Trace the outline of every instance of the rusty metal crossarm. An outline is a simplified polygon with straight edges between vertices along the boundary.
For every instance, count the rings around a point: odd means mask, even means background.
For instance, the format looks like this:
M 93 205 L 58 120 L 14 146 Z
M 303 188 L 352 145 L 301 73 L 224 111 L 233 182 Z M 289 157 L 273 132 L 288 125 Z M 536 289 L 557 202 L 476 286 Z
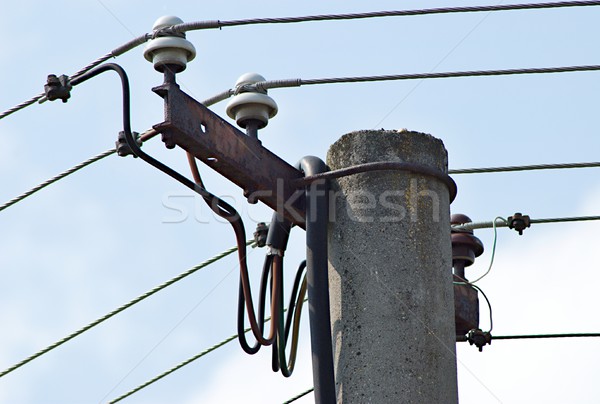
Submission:
M 305 228 L 305 199 L 303 190 L 297 190 L 294 180 L 304 177 L 301 172 L 261 145 L 259 141 L 246 135 L 181 90 L 176 83 L 166 83 L 152 90 L 165 100 L 165 121 L 153 126 L 161 135 L 167 148 L 181 147 L 244 190 L 244 194 L 252 204 L 260 200 L 274 210 L 282 214 L 293 223 Z

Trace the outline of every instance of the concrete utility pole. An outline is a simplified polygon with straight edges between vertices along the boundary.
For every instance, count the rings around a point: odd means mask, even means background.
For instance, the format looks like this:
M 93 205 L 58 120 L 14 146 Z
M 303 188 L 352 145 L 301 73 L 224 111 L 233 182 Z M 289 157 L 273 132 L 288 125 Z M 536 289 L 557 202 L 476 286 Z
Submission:
M 337 403 L 458 403 L 455 348 L 455 330 L 448 188 L 443 182 L 433 177 L 404 171 L 378 171 L 353 175 L 333 180 L 330 198 L 329 251 L 329 274 L 332 330 Z M 365 163 L 388 161 L 416 163 L 447 173 L 447 152 L 439 139 L 418 132 L 381 130 L 350 132 L 332 145 L 327 155 L 327 164 L 334 170 Z

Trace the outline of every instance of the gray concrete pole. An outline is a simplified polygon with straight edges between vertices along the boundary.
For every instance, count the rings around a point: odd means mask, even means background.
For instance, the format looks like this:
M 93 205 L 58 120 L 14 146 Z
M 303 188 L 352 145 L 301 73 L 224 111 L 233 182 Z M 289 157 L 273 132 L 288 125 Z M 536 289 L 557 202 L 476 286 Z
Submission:
M 345 404 L 356 403 L 457 403 L 457 388 L 451 242 L 450 238 L 449 195 L 446 185 L 433 177 L 401 171 L 380 171 L 353 175 L 333 180 L 330 198 L 330 222 L 328 232 L 329 273 L 332 331 L 337 402 Z M 350 132 L 332 145 L 326 161 L 332 170 L 369 162 L 396 161 L 416 163 L 447 172 L 447 153 L 441 141 L 427 134 L 405 131 L 380 131 Z

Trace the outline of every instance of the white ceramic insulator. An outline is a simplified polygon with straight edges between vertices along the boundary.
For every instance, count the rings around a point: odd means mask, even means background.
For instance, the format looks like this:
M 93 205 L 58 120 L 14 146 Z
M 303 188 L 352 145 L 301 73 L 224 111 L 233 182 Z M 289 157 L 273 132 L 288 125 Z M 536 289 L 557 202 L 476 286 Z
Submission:
M 251 92 L 243 92 L 234 96 L 228 104 L 226 108 L 227 115 L 231 118 L 236 120 L 236 122 L 240 127 L 245 128 L 249 120 L 253 120 L 258 122 L 258 128 L 261 129 L 267 125 L 270 118 L 274 117 L 278 113 L 278 108 L 276 102 L 266 94 L 256 91 Z M 264 77 L 255 73 L 246 73 L 239 78 L 236 83 L 236 87 L 253 84 L 259 82 L 266 81 Z
M 195 58 L 196 54 L 196 50 L 192 43 L 184 38 L 173 36 L 164 36 L 151 39 L 144 48 L 144 57 L 154 64 L 154 68 L 158 71 L 163 71 L 165 65 L 178 66 L 178 72 L 185 70 L 187 63 Z M 153 32 L 171 26 L 183 23 L 180 18 L 173 16 L 162 16 L 154 23 Z

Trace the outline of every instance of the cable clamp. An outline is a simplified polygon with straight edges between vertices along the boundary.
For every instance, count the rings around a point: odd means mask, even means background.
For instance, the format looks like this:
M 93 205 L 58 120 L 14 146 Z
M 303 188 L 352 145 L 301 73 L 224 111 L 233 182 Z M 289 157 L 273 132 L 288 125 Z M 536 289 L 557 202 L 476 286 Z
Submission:
M 128 144 L 126 140 L 125 131 L 120 131 L 118 135 L 117 141 L 115 143 L 117 154 L 121 157 L 125 157 L 129 155 L 134 155 L 134 158 L 137 158 Z M 139 137 L 139 132 L 132 132 L 133 136 L 136 140 L 139 146 L 143 145 Z
M 522 235 L 525 229 L 530 227 L 531 223 L 529 215 L 523 215 L 517 212 L 512 216 L 507 217 L 508 227 L 517 231 L 518 231 L 519 235 Z
M 61 99 L 65 104 L 70 97 L 70 91 L 72 87 L 69 81 L 69 77 L 65 75 L 58 76 L 51 74 L 47 78 L 47 84 L 44 85 L 45 96 L 49 101 L 53 101 L 57 99 Z
M 261 222 L 257 224 L 256 231 L 253 233 L 256 246 L 260 248 L 265 247 L 266 245 L 268 232 L 269 228 L 264 222 Z
M 490 332 L 484 332 L 480 329 L 473 329 L 468 332 L 467 336 L 467 340 L 471 346 L 475 344 L 481 353 L 483 348 L 485 345 L 491 345 L 492 336 Z

